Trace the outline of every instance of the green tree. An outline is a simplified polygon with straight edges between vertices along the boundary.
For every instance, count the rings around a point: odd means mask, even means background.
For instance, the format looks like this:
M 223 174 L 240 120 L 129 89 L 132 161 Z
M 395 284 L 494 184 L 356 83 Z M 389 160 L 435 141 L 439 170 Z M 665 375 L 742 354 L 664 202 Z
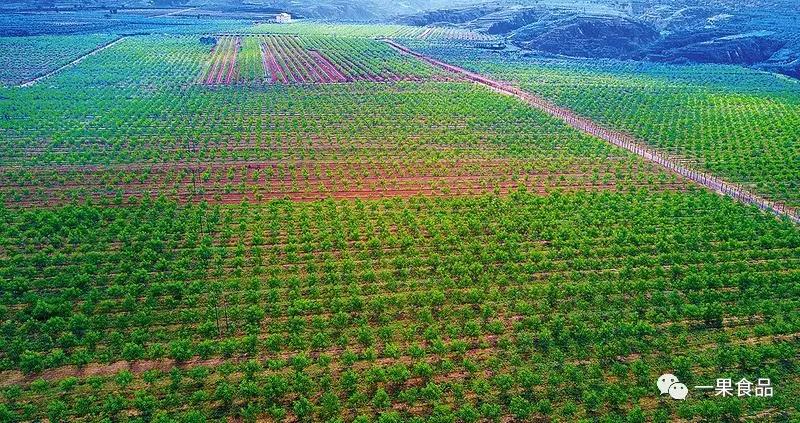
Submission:
M 341 408 L 339 399 L 334 393 L 330 392 L 326 392 L 322 394 L 319 402 L 320 404 L 320 413 L 323 419 L 328 420 L 332 419 L 337 416 Z
M 385 409 L 391 407 L 391 401 L 389 396 L 387 392 L 383 389 L 379 388 L 373 397 L 373 404 L 375 408 L 380 409 Z
M 399 423 L 403 422 L 403 421 L 399 413 L 395 411 L 386 411 L 381 413 L 377 419 L 378 423 Z
M 133 380 L 133 375 L 130 371 L 126 370 L 121 370 L 115 377 L 115 382 L 122 388 L 128 387 Z
M 170 342 L 169 347 L 170 357 L 174 359 L 179 362 L 184 362 L 191 358 L 193 355 L 191 343 L 189 340 L 178 340 Z
M 133 404 L 136 409 L 139 410 L 144 417 L 148 417 L 151 416 L 157 407 L 158 403 L 157 399 L 154 396 L 143 390 L 139 390 L 134 393 L 134 397 Z
M 8 405 L 0 403 L 0 421 L 5 422 L 14 422 L 18 421 L 19 417 L 15 412 L 10 409 Z
M 141 359 L 145 355 L 145 350 L 142 346 L 135 343 L 124 343 L 122 351 L 122 358 L 128 361 L 133 361 Z
M 458 415 L 459 419 L 466 423 L 472 423 L 476 422 L 480 417 L 480 413 L 472 404 L 468 404 L 468 403 L 461 406 L 458 411 Z
M 313 405 L 306 397 L 302 396 L 293 402 L 292 410 L 300 421 L 308 421 L 312 419 L 314 409 Z
M 64 402 L 59 400 L 56 400 L 49 403 L 47 407 L 47 414 L 49 421 L 55 423 L 62 422 L 66 421 L 67 415 L 67 406 Z
M 28 374 L 37 373 L 42 371 L 44 367 L 44 359 L 43 354 L 27 350 L 21 354 L 20 359 L 20 369 L 24 372 Z
M 515 396 L 511 398 L 509 405 L 509 411 L 518 419 L 522 421 L 527 419 L 531 415 L 532 409 L 530 402 L 526 399 L 520 396 Z
M 215 398 L 221 402 L 224 408 L 229 409 L 233 403 L 234 395 L 234 389 L 225 381 L 221 381 L 217 386 L 215 392 Z
M 632 410 L 627 413 L 626 419 L 627 423 L 643 423 L 646 421 L 646 417 L 643 411 L 640 406 L 636 405 Z
M 497 404 L 486 402 L 481 405 L 480 409 L 483 416 L 487 419 L 493 421 L 498 421 L 502 415 L 502 408 Z

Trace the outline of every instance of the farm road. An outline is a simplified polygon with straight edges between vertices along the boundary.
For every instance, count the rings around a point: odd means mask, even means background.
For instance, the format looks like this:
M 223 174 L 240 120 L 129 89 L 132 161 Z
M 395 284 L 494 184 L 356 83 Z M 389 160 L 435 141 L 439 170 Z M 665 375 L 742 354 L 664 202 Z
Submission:
M 86 58 L 113 46 L 121 42 L 127 37 L 122 36 L 87 52 L 76 59 L 64 65 L 45 74 L 41 75 L 19 85 L 21 87 L 28 87 L 65 69 L 78 64 Z

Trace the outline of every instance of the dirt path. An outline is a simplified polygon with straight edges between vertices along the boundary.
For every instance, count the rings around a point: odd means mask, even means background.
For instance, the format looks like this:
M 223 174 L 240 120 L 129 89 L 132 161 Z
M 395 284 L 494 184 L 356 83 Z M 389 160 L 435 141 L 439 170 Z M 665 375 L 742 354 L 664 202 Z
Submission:
M 253 359 L 263 361 L 269 358 L 289 359 L 301 351 L 284 351 L 279 353 L 263 353 L 252 356 L 240 355 L 228 358 L 218 357 L 204 359 L 196 356 L 186 361 L 181 362 L 168 358 L 150 360 L 146 359 L 134 361 L 117 361 L 109 363 L 91 363 L 83 367 L 69 365 L 45 370 L 35 374 L 25 374 L 18 370 L 0 371 L 0 388 L 17 385 L 27 385 L 38 379 L 56 381 L 71 377 L 85 378 L 93 376 L 108 377 L 125 370 L 137 375 L 150 370 L 168 372 L 175 367 L 184 370 L 202 366 L 215 367 L 227 362 L 240 363 Z M 474 341 L 467 351 L 466 356 L 475 359 L 486 359 L 495 354 L 498 342 L 498 335 L 485 334 L 479 339 Z M 736 341 L 732 345 L 755 345 L 767 342 L 771 343 L 798 340 L 800 333 L 791 333 L 765 336 L 753 336 Z M 377 362 L 385 366 L 398 363 L 409 365 L 413 362 L 411 356 L 405 355 L 395 359 L 387 357 L 379 358 Z M 322 351 L 313 351 L 310 355 L 315 358 L 322 354 L 326 354 L 332 357 L 339 357 L 344 350 L 339 347 L 332 347 Z M 712 348 L 715 344 L 708 341 L 702 341 L 691 346 L 702 349 Z M 641 354 L 633 353 L 626 356 L 619 356 L 619 360 L 626 361 L 641 358 Z M 592 362 L 591 361 L 570 360 L 571 364 L 584 364 Z M 428 362 L 435 360 L 435 356 L 430 356 Z M 333 368 L 341 369 L 335 362 Z M 360 367 L 366 364 L 362 363 L 355 366 Z
M 795 223 L 800 225 L 800 217 L 798 210 L 766 199 L 755 194 L 736 184 L 726 181 L 715 176 L 685 167 L 670 157 L 649 147 L 645 143 L 621 132 L 611 130 L 598 125 L 590 119 L 578 115 L 569 109 L 558 106 L 544 99 L 513 86 L 438 60 L 414 51 L 392 40 L 380 39 L 403 54 L 410 55 L 432 65 L 459 75 L 470 81 L 486 86 L 496 92 L 513 96 L 565 122 L 574 128 L 602 139 L 636 154 L 669 170 L 708 188 L 722 195 L 728 196 L 744 204 L 756 206 L 760 209 L 781 216 L 785 216 Z
M 179 363 L 172 359 L 125 361 L 118 361 L 107 364 L 93 363 L 81 368 L 71 365 L 50 369 L 34 375 L 28 375 L 16 370 L 0 372 L 0 388 L 14 385 L 27 384 L 39 378 L 50 381 L 63 379 L 67 377 L 76 377 L 83 378 L 93 376 L 110 376 L 126 369 L 135 374 L 139 374 L 149 370 L 155 370 L 168 371 L 175 367 L 183 369 L 201 366 L 217 366 L 226 360 L 222 358 L 201 359 L 196 357 L 187 361 Z M 242 361 L 238 358 L 233 358 L 229 361 Z
M 151 16 L 151 18 L 156 18 L 167 17 L 177 15 L 195 10 L 198 8 L 196 7 L 191 7 L 193 8 L 179 9 L 181 10 L 172 11 L 162 14 Z
M 43 75 L 37 77 L 19 85 L 19 87 L 29 87 L 44 79 L 49 77 L 69 67 L 76 65 L 88 57 L 100 52 L 117 44 L 124 40 L 127 37 L 122 36 L 108 43 L 102 45 L 86 53 L 74 60 L 62 66 Z

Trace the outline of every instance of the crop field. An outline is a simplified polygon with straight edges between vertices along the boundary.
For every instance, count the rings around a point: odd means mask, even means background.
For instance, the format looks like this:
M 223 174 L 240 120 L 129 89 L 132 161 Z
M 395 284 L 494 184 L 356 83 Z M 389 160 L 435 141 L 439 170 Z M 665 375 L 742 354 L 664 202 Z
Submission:
M 5 211 L 3 219 L 5 293 L 2 367 L 54 375 L 81 374 L 65 364 L 80 365 L 92 378 L 35 384 L 17 394 L 12 407 L 22 410 L 69 383 L 71 388 L 47 410 L 72 419 L 179 410 L 187 404 L 209 417 L 241 411 L 299 418 L 398 412 L 488 416 L 497 413 L 531 416 L 554 413 L 568 420 L 632 407 L 662 416 L 674 411 L 688 416 L 711 412 L 703 406 L 675 409 L 645 399 L 654 372 L 665 367 L 677 368 L 682 381 L 714 376 L 717 367 L 749 376 L 755 371 L 790 383 L 776 400 L 788 405 L 796 388 L 794 335 L 800 328 L 796 313 L 800 239 L 796 229 L 708 194 L 697 193 L 581 194 L 543 197 L 517 193 L 509 198 L 381 200 L 306 203 L 270 202 L 260 206 L 183 207 L 164 201 L 124 208 L 69 207 L 42 211 Z M 120 360 L 143 363 L 128 370 L 103 364 Z M 630 377 L 630 381 L 609 389 L 603 381 Z M 42 416 L 43 407 L 29 407 L 27 420 Z M 740 403 L 729 401 L 721 412 L 736 413 Z M 94 386 L 115 394 L 87 396 Z M 764 404 L 753 403 L 751 411 L 763 410 Z M 170 371 L 173 360 L 186 364 Z M 671 356 L 679 348 L 688 356 Z
M 228 84 L 238 79 L 237 57 L 240 49 L 242 41 L 240 37 L 222 37 L 212 50 L 211 55 L 211 60 L 207 75 L 204 79 L 206 84 Z
M 486 54 L 479 60 L 475 60 L 475 49 L 466 49 L 450 44 L 438 43 L 418 46 L 435 56 L 445 58 L 471 69 L 494 75 L 592 118 L 610 127 L 624 130 L 673 155 L 685 163 L 711 172 L 791 207 L 800 206 L 800 112 L 800 83 L 781 76 L 730 66 L 701 65 L 685 66 L 625 63 L 608 60 L 604 61 L 548 59 L 529 59 Z
M 286 34 L 296 35 L 300 34 L 310 36 L 330 36 L 350 38 L 372 39 L 384 37 L 398 39 L 412 39 L 445 41 L 454 45 L 465 43 L 481 41 L 495 41 L 498 37 L 457 28 L 433 27 L 416 27 L 412 26 L 379 24 L 373 25 L 348 24 L 304 23 L 300 22 L 290 26 L 266 23 L 253 25 L 245 30 L 251 33 Z
M 184 18 L 173 16 L 159 16 L 163 13 L 137 14 L 133 9 L 127 9 L 119 13 L 111 15 L 106 11 L 68 10 L 52 13 L 48 12 L 0 13 L 0 36 L 4 37 L 4 41 L 12 40 L 18 37 L 37 36 L 72 35 L 79 34 L 83 37 L 93 37 L 97 35 L 122 35 L 130 33 L 197 34 L 225 31 L 236 31 L 251 25 L 239 19 Z M 79 45 L 83 43 L 80 37 L 75 37 L 74 42 Z
M 254 24 L 243 19 L 202 30 L 196 24 L 151 34 L 45 37 L 67 60 L 109 40 L 124 39 L 67 67 L 41 51 L 21 65 L 56 73 L 35 84 L 0 86 L 0 381 L 0 422 L 530 422 L 792 421 L 799 418 L 800 372 L 800 229 L 797 224 L 720 195 L 652 161 L 579 130 L 529 104 L 391 47 L 385 37 L 468 68 L 503 77 L 609 125 L 634 125 L 620 110 L 636 106 L 648 135 L 660 135 L 666 118 L 624 96 L 612 97 L 610 81 L 627 84 L 632 93 L 652 87 L 651 100 L 670 92 L 696 107 L 697 114 L 729 137 L 718 146 L 710 136 L 689 149 L 681 138 L 652 140 L 695 165 L 731 177 L 701 152 L 726 152 L 726 164 L 762 169 L 745 158 L 765 136 L 778 145 L 793 133 L 790 82 L 711 66 L 700 83 L 693 68 L 671 75 L 613 76 L 559 61 L 527 65 L 497 59 L 496 53 L 463 46 L 495 41 L 494 37 L 452 28 L 316 23 Z M 688 386 L 714 384 L 715 378 L 771 379 L 775 395 L 722 398 L 695 390 L 685 402 L 658 395 L 656 378 L 670 372 Z M 772 160 L 776 168 L 749 183 L 760 192 L 796 205 L 792 144 L 785 143 L 782 168 L 764 143 L 762 160 Z M 726 127 L 725 121 L 744 100 L 775 107 L 759 121 L 743 106 L 738 114 L 754 131 Z M 617 114 L 605 116 L 585 105 L 603 98 Z M 144 10 L 123 19 L 179 19 Z M 693 127 L 688 117 L 671 110 L 674 128 Z M 715 93 L 726 94 L 716 108 L 704 103 Z
M 3 65 L 0 71 L 0 85 L 15 85 L 32 80 L 71 62 L 80 56 L 114 40 L 115 36 L 105 35 L 94 35 L 77 38 L 66 36 L 47 36 L 0 38 L 0 57 L 3 57 Z
M 244 199 L 284 198 L 305 199 L 400 196 L 446 193 L 454 195 L 510 191 L 522 186 L 540 192 L 586 188 L 620 190 L 642 188 L 684 190 L 683 180 L 602 142 L 585 136 L 515 101 L 462 82 L 442 82 L 443 73 L 392 51 L 396 69 L 411 69 L 427 81 L 388 84 L 367 82 L 305 86 L 266 84 L 259 91 L 239 84 L 211 90 L 194 83 L 202 72 L 212 47 L 199 44 L 196 37 L 131 38 L 48 80 L 48 86 L 8 91 L 6 103 L 17 105 L 19 112 L 3 123 L 4 143 L 0 189 L 7 204 L 61 204 L 83 199 L 117 202 L 139 197 L 164 195 L 182 201 L 238 202 Z M 325 49 L 329 40 L 317 38 L 315 46 L 330 57 L 344 57 L 342 50 Z M 256 38 L 242 37 L 242 59 Z M 235 37 L 224 44 L 234 56 Z M 215 79 L 230 71 L 219 65 Z M 36 114 L 24 109 L 36 101 Z M 119 102 L 118 98 L 138 98 L 135 102 Z M 161 55 L 148 54 L 155 45 Z
M 364 38 L 338 38 L 322 36 L 300 37 L 293 35 L 261 35 L 238 36 L 219 36 L 211 54 L 211 58 L 202 78 L 206 85 L 240 83 L 253 84 L 296 84 L 339 83 L 359 81 L 384 82 L 431 80 L 433 76 L 443 80 L 447 77 L 439 71 L 399 54 L 383 43 Z
M 186 200 L 237 202 L 243 198 L 313 198 L 425 194 L 450 190 L 450 194 L 507 191 L 523 185 L 533 190 L 594 188 L 615 190 L 645 187 L 683 190 L 685 184 L 677 177 L 600 142 L 580 134 L 511 100 L 464 84 L 429 83 L 422 85 L 405 83 L 397 86 L 375 85 L 366 86 L 332 85 L 313 91 L 303 88 L 282 88 L 274 93 L 230 91 L 208 92 L 191 87 L 182 101 L 163 91 L 164 99 L 153 99 L 154 104 L 166 104 L 167 98 L 175 99 L 164 111 L 172 120 L 112 132 L 106 123 L 134 121 L 131 108 L 105 108 L 109 120 L 81 130 L 82 135 L 69 138 L 71 143 L 30 147 L 28 140 L 44 137 L 39 131 L 15 130 L 20 136 L 8 150 L 1 178 L 6 202 L 63 203 L 76 198 L 124 199 L 156 193 Z M 85 97 L 86 107 L 107 107 L 94 90 Z M 192 114 L 191 104 L 202 99 L 202 108 L 211 111 L 202 118 Z M 53 96 L 51 114 L 60 116 L 66 103 Z M 231 138 L 225 127 L 241 126 L 241 134 Z M 54 127 L 51 133 L 73 132 L 70 128 Z M 102 137 L 108 145 L 92 146 L 96 138 Z M 37 128 L 38 122 L 21 122 L 28 128 Z M 191 128 L 184 124 L 194 117 Z M 456 101 L 441 101 L 444 96 Z

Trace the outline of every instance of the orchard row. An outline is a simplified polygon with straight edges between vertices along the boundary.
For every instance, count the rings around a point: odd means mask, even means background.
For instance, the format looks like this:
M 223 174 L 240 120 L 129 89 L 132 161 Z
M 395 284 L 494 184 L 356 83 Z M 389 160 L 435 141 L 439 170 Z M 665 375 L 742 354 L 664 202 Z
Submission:
M 679 408 L 675 403 L 650 401 L 655 378 L 666 368 L 677 372 L 682 381 L 702 383 L 722 373 L 779 380 L 776 403 L 788 408 L 797 388 L 795 355 L 800 324 L 797 318 L 800 238 L 794 227 L 709 193 L 586 193 L 497 197 L 296 203 L 280 201 L 232 206 L 180 206 L 165 200 L 118 208 L 71 206 L 49 210 L 3 210 L 0 273 L 2 284 L 2 379 L 16 382 L 24 391 L 6 390 L 6 409 L 33 419 L 58 411 L 70 420 L 161 413 L 179 416 L 187 406 L 213 418 L 242 415 L 311 418 L 337 410 L 350 417 L 395 411 L 408 418 L 471 405 L 481 414 L 559 415 L 568 420 L 601 414 L 624 415 L 639 409 L 648 416 L 700 413 Z M 738 403 L 740 413 L 757 413 L 765 404 L 755 399 Z M 226 371 L 218 364 L 242 359 L 255 368 Z M 97 383 L 105 394 L 85 395 Z M 82 370 L 96 378 L 70 379 Z M 176 397 L 166 387 L 178 377 Z M 129 366 L 137 375 L 116 374 Z M 52 383 L 29 383 L 40 376 Z

